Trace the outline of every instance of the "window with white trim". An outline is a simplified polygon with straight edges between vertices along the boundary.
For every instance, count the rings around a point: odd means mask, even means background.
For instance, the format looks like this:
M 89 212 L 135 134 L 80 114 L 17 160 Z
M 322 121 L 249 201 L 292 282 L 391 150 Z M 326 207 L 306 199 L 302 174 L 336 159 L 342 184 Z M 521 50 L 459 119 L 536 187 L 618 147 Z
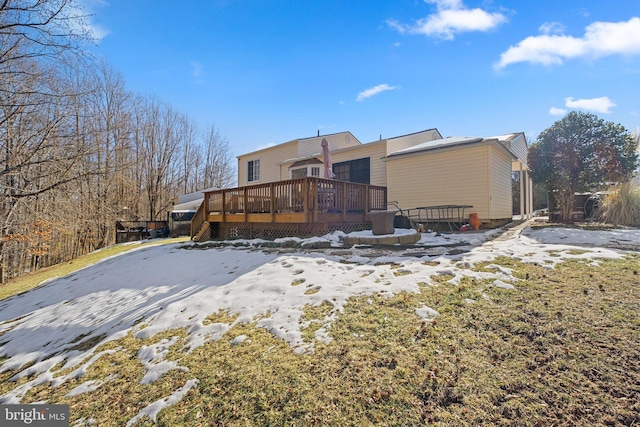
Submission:
M 252 182 L 259 181 L 260 179 L 260 160 L 251 160 L 253 161 L 248 161 L 248 173 L 247 180 L 248 182 Z

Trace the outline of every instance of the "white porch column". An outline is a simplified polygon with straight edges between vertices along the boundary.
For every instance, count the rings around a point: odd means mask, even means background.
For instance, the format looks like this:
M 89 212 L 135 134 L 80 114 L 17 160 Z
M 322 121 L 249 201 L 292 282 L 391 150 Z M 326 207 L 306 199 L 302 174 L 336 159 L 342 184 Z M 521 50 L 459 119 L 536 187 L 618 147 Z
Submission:
M 520 195 L 519 199 L 520 203 L 520 219 L 524 220 L 525 218 L 525 205 L 526 207 L 525 198 L 525 176 L 522 163 L 519 163 L 519 168 L 520 168 L 519 172 L 520 184 Z
M 529 207 L 528 212 L 528 217 L 530 220 L 533 216 L 533 206 L 534 208 L 533 201 L 533 182 L 528 173 L 527 174 L 527 178 L 529 190 L 528 193 L 528 201 Z

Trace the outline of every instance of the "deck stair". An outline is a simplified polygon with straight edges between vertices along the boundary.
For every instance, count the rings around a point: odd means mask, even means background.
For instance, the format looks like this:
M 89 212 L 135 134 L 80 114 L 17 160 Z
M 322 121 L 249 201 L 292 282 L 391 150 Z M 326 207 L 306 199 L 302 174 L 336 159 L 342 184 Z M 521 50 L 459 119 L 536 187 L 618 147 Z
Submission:
M 193 237 L 192 241 L 198 242 L 210 240 L 210 233 L 208 233 L 210 230 L 210 223 L 206 220 L 201 226 L 197 234 Z

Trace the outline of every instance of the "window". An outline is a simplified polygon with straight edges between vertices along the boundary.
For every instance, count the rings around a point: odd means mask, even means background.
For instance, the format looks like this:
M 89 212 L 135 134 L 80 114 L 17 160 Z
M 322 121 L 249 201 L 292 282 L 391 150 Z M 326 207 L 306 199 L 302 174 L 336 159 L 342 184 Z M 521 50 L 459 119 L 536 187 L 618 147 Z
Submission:
M 259 181 L 260 179 L 260 160 L 254 160 L 248 162 L 248 176 L 247 180 L 248 182 Z
M 370 184 L 370 158 L 363 158 L 350 161 L 337 163 L 333 164 L 333 171 L 336 176 L 336 180 L 353 182 L 365 184 Z
M 320 176 L 320 167 L 305 167 L 301 168 L 293 169 L 291 171 L 291 179 L 299 179 L 307 177 L 307 176 L 318 177 Z
M 293 169 L 291 172 L 291 177 L 292 179 L 296 179 L 305 178 L 307 175 L 307 168 L 305 167 L 306 168 Z

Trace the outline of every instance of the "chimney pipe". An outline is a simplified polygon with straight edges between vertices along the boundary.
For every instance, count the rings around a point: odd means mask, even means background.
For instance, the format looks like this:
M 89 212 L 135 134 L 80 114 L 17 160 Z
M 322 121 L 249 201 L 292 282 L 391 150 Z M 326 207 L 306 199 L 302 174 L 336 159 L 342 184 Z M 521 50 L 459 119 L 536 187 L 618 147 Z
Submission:
M 318 129 L 317 134 L 318 138 L 320 136 L 320 132 Z

